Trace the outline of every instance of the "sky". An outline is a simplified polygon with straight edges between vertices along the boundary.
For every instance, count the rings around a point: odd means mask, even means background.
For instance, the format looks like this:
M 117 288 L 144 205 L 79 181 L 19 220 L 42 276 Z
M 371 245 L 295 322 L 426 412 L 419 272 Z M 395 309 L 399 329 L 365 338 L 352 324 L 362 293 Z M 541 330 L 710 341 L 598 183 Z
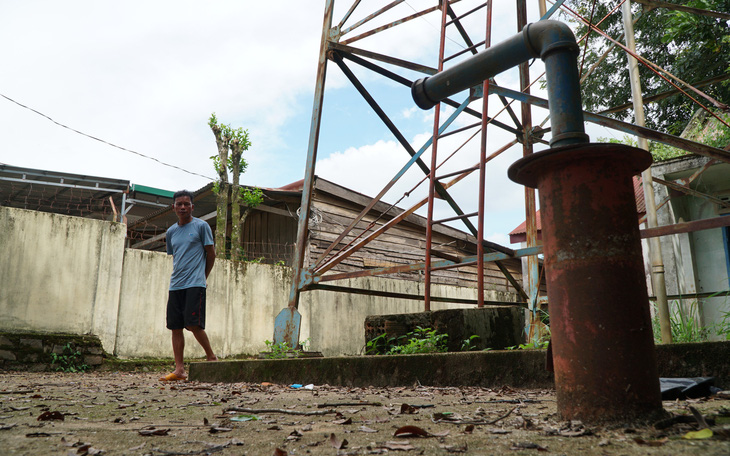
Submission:
M 276 188 L 304 177 L 325 0 L 214 1 L 29 1 L 0 3 L 0 53 L 0 164 L 127 180 L 131 183 L 170 190 L 199 189 L 215 177 L 211 156 L 216 154 L 215 140 L 206 122 L 213 112 L 221 122 L 248 130 L 252 146 L 244 155 L 250 165 L 240 181 L 247 185 Z M 411 159 L 333 62 L 329 62 L 316 168 L 316 175 L 372 197 Z M 508 180 L 505 170 L 523 153 L 517 145 L 487 164 L 486 211 L 486 238 L 509 246 L 508 233 L 524 220 L 524 189 Z M 432 136 L 434 110 L 424 111 L 414 106 L 408 87 L 348 64 L 416 151 Z M 434 67 L 437 63 L 439 13 L 433 13 L 352 44 L 359 47 Z M 406 209 L 426 195 L 426 183 L 410 191 L 424 176 L 415 166 L 383 198 Z M 513 2 L 494 2 L 492 45 L 517 33 Z M 408 0 L 344 37 L 346 38 L 435 4 L 436 0 Z M 466 214 L 478 210 L 476 174 L 449 190 Z M 478 135 L 441 167 L 443 173 L 466 168 L 478 163 Z M 472 131 L 439 140 L 437 151 L 439 161 L 463 144 Z M 391 1 L 363 1 L 343 27 L 349 27 Z M 489 127 L 487 139 L 488 155 L 514 138 L 499 128 Z M 453 26 L 446 37 L 447 56 L 465 47 Z M 464 19 L 467 30 L 484 30 L 485 17 L 483 12 Z M 335 0 L 334 21 L 338 23 L 352 4 L 351 0 Z M 517 89 L 517 70 L 496 77 L 498 84 Z M 440 201 L 436 202 L 434 219 L 447 218 L 454 214 Z M 483 2 L 465 0 L 453 6 L 460 15 Z M 528 20 L 537 20 L 537 0 L 528 0 Z M 424 76 L 410 71 L 387 67 L 412 80 Z M 490 114 L 495 115 L 500 107 L 497 98 L 489 97 Z M 530 67 L 533 79 L 543 71 L 539 59 Z M 462 115 L 454 122 L 454 129 L 474 121 Z M 532 119 L 538 124 L 547 113 L 535 108 Z M 449 108 L 440 113 L 443 122 L 454 110 Z M 430 164 L 430 149 L 422 158 Z M 498 119 L 510 123 L 503 113 Z M 474 41 L 485 38 L 477 32 Z M 537 88 L 532 94 L 544 96 Z

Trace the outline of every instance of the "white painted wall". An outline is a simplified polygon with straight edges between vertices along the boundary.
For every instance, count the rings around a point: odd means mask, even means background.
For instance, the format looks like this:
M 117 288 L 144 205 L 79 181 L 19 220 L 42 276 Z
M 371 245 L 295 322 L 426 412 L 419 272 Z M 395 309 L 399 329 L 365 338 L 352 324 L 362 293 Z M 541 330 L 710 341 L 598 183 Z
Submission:
M 0 207 L 0 329 L 99 335 L 105 347 L 113 346 L 117 323 L 117 304 L 119 297 L 126 227 L 121 224 L 4 207 Z
M 165 325 L 165 312 L 172 261 L 166 254 L 123 248 L 125 229 L 121 224 L 17 209 L 0 207 L 0 331 L 36 331 L 99 335 L 106 351 L 121 357 L 172 357 L 170 334 Z M 266 350 L 265 340 L 273 340 L 274 318 L 287 305 L 292 271 L 287 267 L 257 264 L 237 264 L 218 259 L 208 281 L 206 330 L 216 353 L 223 357 L 241 354 L 254 354 Z M 321 291 L 302 293 L 299 310 L 302 315 L 300 340 L 309 339 L 309 349 L 331 356 L 360 353 L 365 343 L 364 322 L 367 315 L 390 314 L 422 311 L 423 302 Z M 337 285 L 423 295 L 423 283 L 370 277 L 337 282 Z M 476 289 L 436 285 L 432 287 L 433 295 L 475 299 Z M 202 358 L 203 352 L 190 334 L 186 334 L 186 356 Z M 487 292 L 486 299 L 512 301 L 514 294 Z M 432 303 L 432 310 L 463 307 L 459 305 Z

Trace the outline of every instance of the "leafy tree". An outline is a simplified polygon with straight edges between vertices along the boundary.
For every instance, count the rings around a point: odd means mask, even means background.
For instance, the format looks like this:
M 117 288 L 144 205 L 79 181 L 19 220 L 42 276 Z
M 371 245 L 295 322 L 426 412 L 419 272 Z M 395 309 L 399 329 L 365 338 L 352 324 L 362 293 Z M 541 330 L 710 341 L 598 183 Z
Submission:
M 244 259 L 244 253 L 241 248 L 241 228 L 251 209 L 263 202 L 263 194 L 260 188 L 244 188 L 240 186 L 240 175 L 246 171 L 248 164 L 243 156 L 243 152 L 247 151 L 251 146 L 248 130 L 242 128 L 234 129 L 230 126 L 219 122 L 214 112 L 209 119 L 208 124 L 214 134 L 218 150 L 218 155 L 211 156 L 214 166 L 219 178 L 214 188 L 217 195 L 217 216 L 215 240 L 216 254 L 228 257 L 226 250 L 226 230 L 228 218 L 227 214 L 228 200 L 230 194 L 231 213 L 230 218 L 232 224 L 230 243 L 230 258 L 237 261 Z M 229 170 L 232 178 L 230 184 L 228 178 Z M 241 204 L 245 205 L 245 210 L 241 213 Z
M 701 9 L 726 13 L 730 11 L 730 0 L 666 0 L 659 2 L 642 1 L 648 5 L 633 3 L 634 17 L 641 16 L 635 26 L 637 54 L 692 85 L 716 77 L 726 75 L 730 69 L 730 27 L 727 20 L 655 6 L 659 4 L 674 3 Z M 592 31 L 587 41 L 579 44 L 585 51 L 581 57 L 583 73 L 599 61 L 605 52 L 609 51 L 594 73 L 587 77 L 581 88 L 586 109 L 596 112 L 630 102 L 631 93 L 625 52 L 617 46 L 610 50 L 612 43 Z M 698 107 L 693 101 L 680 93 L 646 104 L 645 109 L 647 127 L 679 135 Z M 595 24 L 605 17 L 617 4 L 613 1 L 601 0 L 594 2 L 570 0 L 565 4 Z M 675 88 L 644 65 L 639 65 L 644 98 L 670 91 Z M 620 7 L 600 24 L 599 28 L 618 41 L 624 44 L 622 15 Z M 700 89 L 716 100 L 726 103 L 730 100 L 730 82 L 713 83 Z M 609 115 L 621 120 L 634 121 L 633 108 Z M 589 28 L 569 15 L 568 20 L 577 24 L 576 36 L 581 39 Z M 709 101 L 699 98 L 707 106 Z

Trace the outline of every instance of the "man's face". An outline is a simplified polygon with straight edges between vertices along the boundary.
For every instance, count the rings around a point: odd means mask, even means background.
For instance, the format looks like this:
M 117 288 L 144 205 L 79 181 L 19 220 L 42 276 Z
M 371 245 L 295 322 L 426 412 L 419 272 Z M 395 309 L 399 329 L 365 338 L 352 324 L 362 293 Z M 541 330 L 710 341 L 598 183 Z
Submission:
M 190 200 L 189 196 L 183 196 L 175 199 L 174 204 L 174 210 L 180 221 L 184 221 L 189 220 L 192 216 L 193 205 Z

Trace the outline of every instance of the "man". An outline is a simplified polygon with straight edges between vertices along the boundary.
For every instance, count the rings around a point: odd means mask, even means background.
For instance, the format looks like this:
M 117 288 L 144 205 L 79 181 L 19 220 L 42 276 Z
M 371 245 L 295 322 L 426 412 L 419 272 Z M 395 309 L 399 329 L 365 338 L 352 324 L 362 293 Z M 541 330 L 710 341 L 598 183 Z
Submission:
M 179 221 L 166 231 L 167 254 L 173 256 L 173 271 L 171 276 L 167 309 L 167 328 L 172 331 L 172 343 L 176 370 L 160 379 L 160 381 L 178 381 L 187 379 L 183 359 L 185 341 L 183 329 L 190 331 L 203 348 L 208 361 L 217 361 L 205 330 L 206 288 L 206 280 L 213 267 L 215 259 L 214 241 L 211 229 L 207 223 L 192 216 L 193 208 L 193 196 L 189 191 L 181 190 L 173 195 L 174 211 Z

